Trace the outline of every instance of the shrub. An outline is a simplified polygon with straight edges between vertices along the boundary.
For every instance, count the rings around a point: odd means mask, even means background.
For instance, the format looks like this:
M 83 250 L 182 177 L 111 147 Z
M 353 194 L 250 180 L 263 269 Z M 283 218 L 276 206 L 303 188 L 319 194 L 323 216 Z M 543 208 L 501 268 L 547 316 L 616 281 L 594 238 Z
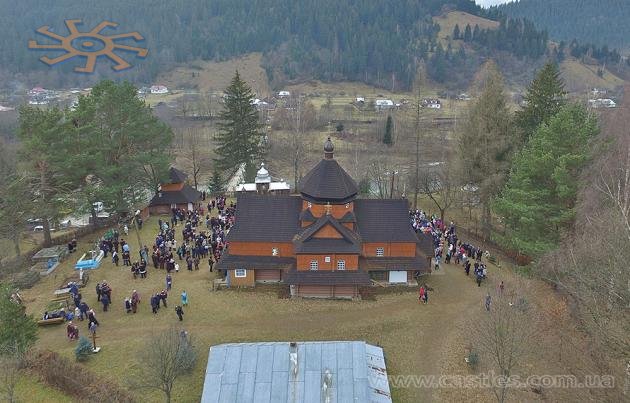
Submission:
M 479 355 L 477 351 L 473 349 L 471 349 L 468 354 L 466 358 L 466 361 L 468 365 L 472 368 L 476 368 L 478 364 L 479 360 Z
M 98 376 L 82 365 L 78 364 L 51 351 L 37 351 L 27 356 L 27 368 L 40 377 L 42 381 L 52 387 L 60 389 L 64 393 L 76 398 L 75 400 L 83 402 L 134 402 L 132 396 L 125 390 L 118 385 Z
M 371 287 L 360 287 L 359 292 L 361 299 L 365 301 L 376 301 L 377 299 L 375 290 Z
M 86 361 L 93 355 L 93 347 L 91 341 L 84 336 L 81 336 L 75 349 L 75 354 L 76 360 L 81 362 Z
M 290 286 L 286 284 L 279 288 L 278 293 L 278 298 L 281 299 L 287 299 L 291 297 L 290 292 Z

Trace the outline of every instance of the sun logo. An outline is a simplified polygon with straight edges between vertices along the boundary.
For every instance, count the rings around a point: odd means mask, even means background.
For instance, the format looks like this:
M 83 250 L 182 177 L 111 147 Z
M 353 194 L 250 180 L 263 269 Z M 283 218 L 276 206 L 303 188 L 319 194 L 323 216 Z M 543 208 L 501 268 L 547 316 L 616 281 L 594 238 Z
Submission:
M 53 50 L 62 50 L 67 53 L 52 59 L 46 56 L 40 58 L 41 61 L 51 66 L 75 57 L 80 57 L 88 59 L 84 66 L 75 68 L 75 72 L 88 73 L 94 72 L 97 59 L 102 56 L 109 58 L 116 64 L 111 67 L 117 72 L 131 67 L 129 63 L 116 54 L 114 50 L 121 50 L 136 53 L 138 57 L 146 57 L 148 53 L 147 49 L 115 43 L 115 40 L 131 38 L 135 41 L 140 41 L 145 38 L 137 32 L 133 32 L 107 36 L 100 33 L 105 27 L 115 27 L 119 24 L 109 21 L 103 21 L 90 31 L 86 32 L 80 32 L 75 25 L 82 23 L 80 19 L 64 20 L 70 34 L 66 37 L 50 32 L 48 26 L 39 27 L 36 32 L 60 42 L 59 44 L 40 44 L 33 40 L 29 40 L 28 49 Z

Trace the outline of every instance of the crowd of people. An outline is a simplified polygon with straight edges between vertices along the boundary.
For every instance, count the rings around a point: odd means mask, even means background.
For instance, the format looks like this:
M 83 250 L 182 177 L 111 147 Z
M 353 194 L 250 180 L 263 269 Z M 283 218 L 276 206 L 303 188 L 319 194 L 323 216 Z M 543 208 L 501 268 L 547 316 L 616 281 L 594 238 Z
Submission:
M 432 237 L 433 245 L 433 254 L 434 270 L 439 270 L 442 262 L 449 264 L 452 262 L 458 265 L 462 265 L 467 276 L 469 275 L 472 267 L 476 284 L 480 287 L 483 280 L 487 278 L 488 274 L 488 268 L 482 261 L 483 256 L 487 254 L 483 249 L 470 243 L 459 240 L 456 231 L 456 226 L 452 221 L 447 225 L 440 218 L 435 216 L 429 216 L 421 210 L 409 210 L 410 224 L 413 230 L 419 234 L 427 234 Z M 420 288 L 421 300 L 423 293 L 427 294 L 426 285 Z M 428 300 L 428 296 L 424 297 Z
M 116 229 L 108 232 L 97 244 L 98 248 L 103 251 L 103 259 L 111 254 L 111 263 L 118 268 L 122 259 L 122 265 L 130 268 L 133 279 L 147 279 L 150 262 L 155 270 L 165 270 L 164 288 L 151 294 L 149 301 L 152 313 L 156 315 L 168 306 L 168 298 L 173 288 L 174 276 L 180 269 L 180 264 L 190 271 L 199 270 L 202 261 L 207 261 L 209 270 L 213 272 L 213 267 L 227 247 L 225 239 L 227 233 L 234 224 L 236 205 L 226 201 L 225 197 L 219 196 L 208 201 L 204 215 L 204 208 L 189 210 L 178 208 L 172 208 L 170 220 L 159 219 L 157 232 L 151 249 L 146 244 L 139 250 L 136 258 L 132 258 L 132 248 Z M 83 298 L 77 283 L 68 283 L 69 293 L 75 307 L 68 312 L 64 310 L 53 312 L 45 312 L 43 319 L 62 317 L 69 322 L 66 328 L 67 336 L 70 340 L 76 340 L 80 336 L 77 321 L 87 321 L 88 330 L 94 333 L 100 324 L 94 311 Z M 102 305 L 102 312 L 108 312 L 113 304 L 112 287 L 107 281 L 101 281 L 95 285 L 96 301 Z M 141 303 L 140 293 L 134 289 L 131 294 L 123 298 L 123 310 L 129 314 L 136 314 Z M 175 312 L 179 321 L 183 321 L 185 307 L 189 306 L 189 295 L 184 289 L 180 296 L 180 302 L 175 307 Z M 76 251 L 76 239 L 67 246 Z M 180 243 L 176 238 L 178 231 L 181 235 Z M 123 230 L 124 235 L 128 235 L 128 230 Z

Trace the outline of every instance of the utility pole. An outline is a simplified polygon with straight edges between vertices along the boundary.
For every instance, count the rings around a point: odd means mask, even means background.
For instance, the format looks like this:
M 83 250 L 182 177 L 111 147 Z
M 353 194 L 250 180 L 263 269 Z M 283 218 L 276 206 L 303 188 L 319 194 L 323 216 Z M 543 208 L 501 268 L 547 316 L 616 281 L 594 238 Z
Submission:
M 424 81 L 424 74 L 423 70 L 419 70 L 417 75 L 416 82 L 416 108 L 415 125 L 416 139 L 415 162 L 414 192 L 413 210 L 416 210 L 419 193 L 419 175 L 420 153 L 420 141 L 421 137 L 420 132 L 421 104 L 421 88 Z

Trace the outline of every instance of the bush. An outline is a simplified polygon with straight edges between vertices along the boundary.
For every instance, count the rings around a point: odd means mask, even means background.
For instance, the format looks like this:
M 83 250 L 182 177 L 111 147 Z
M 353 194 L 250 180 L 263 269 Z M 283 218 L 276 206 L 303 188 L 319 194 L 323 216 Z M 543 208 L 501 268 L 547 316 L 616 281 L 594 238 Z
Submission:
M 50 386 L 59 389 L 70 396 L 75 397 L 77 401 L 96 402 L 133 402 L 132 396 L 118 385 L 98 376 L 82 365 L 78 364 L 51 351 L 37 351 L 27 356 L 27 368 L 39 376 L 41 380 Z
M 76 360 L 81 362 L 86 361 L 93 355 L 93 347 L 91 341 L 84 336 L 81 336 L 75 349 L 75 354 Z
M 376 297 L 376 293 L 373 287 L 360 287 L 359 290 L 359 294 L 362 300 L 367 301 L 376 301 L 377 299 Z
M 281 299 L 288 299 L 291 297 L 290 290 L 290 286 L 285 284 L 278 290 L 278 298 Z
M 466 361 L 468 365 L 472 368 L 476 368 L 479 362 L 479 355 L 477 351 L 472 349 L 471 349 L 468 354 L 466 358 Z

